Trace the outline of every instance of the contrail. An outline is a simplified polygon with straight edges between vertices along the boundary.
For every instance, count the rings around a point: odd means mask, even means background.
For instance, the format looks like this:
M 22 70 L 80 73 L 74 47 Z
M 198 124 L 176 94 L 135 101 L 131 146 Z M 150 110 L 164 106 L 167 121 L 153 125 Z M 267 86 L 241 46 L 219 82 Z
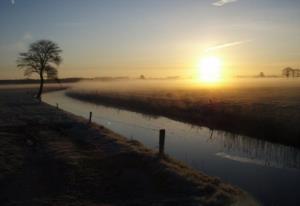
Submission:
M 253 40 L 246 40 L 244 41 L 239 41 L 231 42 L 223 44 L 218 45 L 205 49 L 205 52 L 207 52 L 221 49 L 235 46 L 250 42 Z
M 226 4 L 231 3 L 238 1 L 239 0 L 219 0 L 219 1 L 212 3 L 212 5 L 217 6 L 222 6 Z

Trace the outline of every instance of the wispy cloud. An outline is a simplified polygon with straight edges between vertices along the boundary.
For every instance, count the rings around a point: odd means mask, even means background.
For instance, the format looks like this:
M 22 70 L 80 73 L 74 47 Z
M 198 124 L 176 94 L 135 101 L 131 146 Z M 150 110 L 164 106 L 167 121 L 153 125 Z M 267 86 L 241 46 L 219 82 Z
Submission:
M 58 22 L 56 25 L 60 27 L 75 27 L 82 26 L 85 24 L 81 22 Z
M 211 4 L 214 6 L 222 6 L 229 3 L 237 2 L 239 0 L 221 0 L 217 1 Z
M 226 43 L 213 46 L 206 49 L 205 48 L 205 52 L 208 52 L 217 50 L 226 48 L 231 47 L 237 46 L 243 44 L 253 41 L 254 40 L 245 40 L 243 41 L 238 41 Z
M 294 52 L 290 53 L 291 55 L 296 56 L 300 56 L 300 52 Z
M 11 0 L 11 4 L 14 5 L 15 5 L 15 0 Z
M 6 46 L 8 50 L 20 52 L 20 51 L 25 50 L 29 43 L 32 41 L 33 37 L 31 33 L 29 32 L 25 32 L 27 33 L 24 33 L 22 37 L 17 41 L 13 43 Z
M 30 32 L 26 32 L 23 36 L 23 40 L 32 40 L 33 38 L 31 33 Z

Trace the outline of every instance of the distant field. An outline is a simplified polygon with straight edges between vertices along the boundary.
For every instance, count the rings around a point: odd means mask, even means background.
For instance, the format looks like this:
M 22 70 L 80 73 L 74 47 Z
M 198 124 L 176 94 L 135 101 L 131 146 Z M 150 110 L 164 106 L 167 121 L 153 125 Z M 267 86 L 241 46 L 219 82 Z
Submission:
M 0 92 L 3 91 L 13 91 L 17 90 L 20 91 L 24 91 L 33 96 L 36 94 L 39 88 L 39 85 L 37 84 L 9 84 L 7 85 L 0 85 Z M 49 92 L 53 91 L 64 90 L 71 87 L 73 85 L 70 83 L 66 83 L 62 84 L 46 84 L 45 83 L 43 92 Z
M 122 81 L 118 82 L 96 83 L 84 82 L 80 83 L 67 93 L 71 97 L 104 105 L 118 107 L 148 114 L 166 116 L 175 119 L 203 126 L 207 126 L 213 129 L 221 129 L 227 131 L 246 135 L 300 147 L 300 81 L 297 79 L 292 80 L 282 79 L 267 80 L 241 80 L 228 84 L 210 86 L 198 84 L 194 82 L 157 80 L 158 81 L 142 80 Z

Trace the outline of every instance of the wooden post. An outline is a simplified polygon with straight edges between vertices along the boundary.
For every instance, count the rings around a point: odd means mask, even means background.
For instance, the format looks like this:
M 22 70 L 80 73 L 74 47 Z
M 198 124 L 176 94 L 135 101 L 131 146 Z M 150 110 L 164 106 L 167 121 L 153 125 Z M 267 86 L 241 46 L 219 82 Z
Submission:
M 162 156 L 160 157 L 164 156 L 164 152 L 165 138 L 165 129 L 160 129 L 159 132 L 159 156 Z
M 92 120 L 92 112 L 90 112 L 89 115 L 89 124 L 91 124 Z
M 60 104 L 56 103 L 56 108 L 59 109 L 59 105 Z

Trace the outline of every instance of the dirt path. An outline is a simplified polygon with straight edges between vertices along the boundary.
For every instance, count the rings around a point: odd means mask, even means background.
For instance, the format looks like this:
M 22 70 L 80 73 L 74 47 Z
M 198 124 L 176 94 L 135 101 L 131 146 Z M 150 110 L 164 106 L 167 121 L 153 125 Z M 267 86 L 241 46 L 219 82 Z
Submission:
M 0 91 L 0 205 L 12 205 L 17 206 L 22 205 L 86 205 L 90 206 L 97 205 L 230 205 L 234 204 L 255 205 L 251 198 L 240 190 L 227 184 L 216 178 L 199 173 L 168 157 L 161 159 L 152 151 L 147 149 L 138 142 L 128 140 L 98 125 L 87 125 L 85 120 L 66 113 L 44 104 L 40 104 L 24 92 L 11 90 L 8 92 Z

